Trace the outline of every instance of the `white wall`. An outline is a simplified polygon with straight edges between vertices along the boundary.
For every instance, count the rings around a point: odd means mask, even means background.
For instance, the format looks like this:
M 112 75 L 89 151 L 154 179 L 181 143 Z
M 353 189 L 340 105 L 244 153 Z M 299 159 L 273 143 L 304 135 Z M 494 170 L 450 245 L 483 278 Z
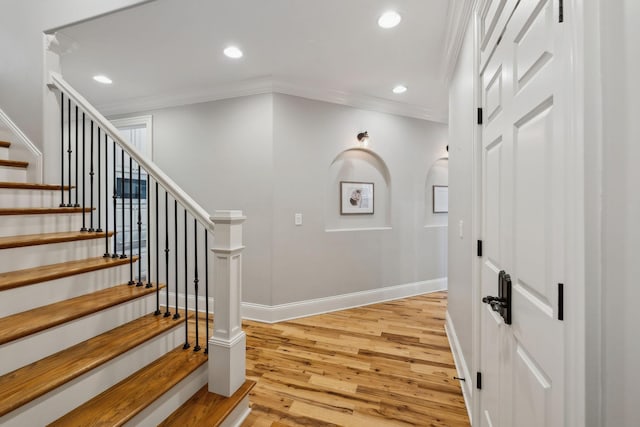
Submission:
M 424 187 L 429 167 L 442 155 L 447 144 L 446 126 L 421 120 L 367 111 L 278 94 L 266 94 L 132 114 L 152 114 L 154 126 L 154 161 L 211 213 L 216 209 L 242 209 L 248 218 L 245 227 L 244 277 L 243 300 L 255 304 L 276 305 L 446 277 L 446 227 L 424 229 Z M 332 162 L 345 150 L 356 147 L 356 133 L 367 129 L 371 135 L 371 148 L 388 167 L 391 185 L 389 191 L 390 229 L 326 232 L 331 223 L 326 216 L 327 200 L 332 198 L 338 210 L 338 188 L 327 188 Z M 303 213 L 303 226 L 294 226 L 294 213 Z M 367 217 L 360 217 L 354 227 L 367 226 Z
M 602 188 L 603 192 L 602 203 L 602 336 L 603 426 L 640 426 L 640 392 L 637 387 L 640 382 L 640 336 L 637 331 L 640 320 L 638 305 L 640 298 L 640 194 L 638 189 L 640 184 L 640 120 L 640 82 L 640 50 L 637 45 L 640 38 L 640 3 L 636 0 L 623 0 L 618 2 L 600 1 L 601 35 L 602 132 Z
M 449 102 L 449 247 L 448 282 L 449 291 L 448 302 L 448 311 L 455 328 L 465 360 L 469 367 L 472 362 L 472 261 L 475 246 L 471 235 L 472 207 L 472 171 L 473 147 L 476 107 L 473 94 L 474 67 L 473 36 L 473 20 L 471 20 L 466 32 L 460 56 L 450 83 Z M 459 222 L 463 221 L 463 238 L 459 236 Z
M 248 218 L 244 225 L 244 243 L 247 248 L 244 252 L 244 300 L 267 305 L 271 302 L 273 195 L 273 123 L 273 106 L 272 95 L 266 94 L 151 111 L 129 116 L 153 115 L 153 160 L 182 188 L 210 213 L 222 209 L 241 209 Z
M 38 148 L 42 149 L 43 67 L 43 32 L 120 9 L 143 3 L 148 0 L 35 0 L 3 0 L 0 6 L 0 106 L 6 113 Z
M 446 154 L 447 128 L 441 124 L 277 94 L 274 98 L 274 177 L 273 304 L 279 304 L 417 282 L 446 276 L 446 228 L 424 228 L 424 187 L 429 169 L 436 160 Z M 338 210 L 338 188 L 326 188 L 327 175 L 334 160 L 343 151 L 357 146 L 356 134 L 366 130 L 370 133 L 369 147 L 388 167 L 390 187 L 390 229 L 327 232 L 328 216 L 324 208 L 326 198 L 335 201 L 334 210 Z M 353 227 L 380 226 L 374 219 L 361 215 Z M 298 227 L 293 224 L 296 212 L 303 214 L 304 224 Z M 354 171 L 352 177 L 358 180 L 358 171 Z

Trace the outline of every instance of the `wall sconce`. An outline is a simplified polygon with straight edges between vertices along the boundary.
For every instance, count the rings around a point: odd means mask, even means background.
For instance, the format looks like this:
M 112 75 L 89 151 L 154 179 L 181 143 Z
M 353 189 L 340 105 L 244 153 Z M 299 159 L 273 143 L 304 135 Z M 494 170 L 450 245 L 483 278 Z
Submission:
M 360 142 L 361 146 L 365 147 L 369 146 L 368 145 L 369 136 L 367 131 L 366 131 L 359 133 L 357 136 L 358 141 Z

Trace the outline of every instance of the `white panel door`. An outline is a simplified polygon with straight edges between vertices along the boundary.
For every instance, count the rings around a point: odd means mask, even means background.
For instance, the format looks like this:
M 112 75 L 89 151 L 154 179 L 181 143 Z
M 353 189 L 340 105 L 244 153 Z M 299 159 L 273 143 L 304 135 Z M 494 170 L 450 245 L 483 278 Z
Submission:
M 498 273 L 503 270 L 510 275 L 512 286 L 512 325 L 505 324 L 501 316 L 486 303 L 481 306 L 480 369 L 484 377 L 480 399 L 480 425 L 497 427 L 536 426 L 564 426 L 564 324 L 558 317 L 558 287 L 564 280 L 563 202 L 565 198 L 563 168 L 565 160 L 561 101 L 562 89 L 557 53 L 562 27 L 558 22 L 558 0 L 528 0 L 518 2 L 512 14 L 508 8 L 502 13 L 510 16 L 495 48 L 481 71 L 484 120 L 482 135 L 482 220 L 483 254 L 481 274 L 481 291 L 483 296 L 498 296 Z

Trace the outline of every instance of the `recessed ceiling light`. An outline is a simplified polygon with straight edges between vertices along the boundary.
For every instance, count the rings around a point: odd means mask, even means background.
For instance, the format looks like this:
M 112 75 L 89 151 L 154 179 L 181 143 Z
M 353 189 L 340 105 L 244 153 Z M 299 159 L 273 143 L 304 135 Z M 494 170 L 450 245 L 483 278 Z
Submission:
M 97 75 L 92 78 L 96 81 L 103 84 L 112 84 L 112 80 L 109 78 L 103 75 Z
M 243 52 L 238 48 L 234 46 L 230 46 L 224 49 L 224 53 L 227 57 L 235 59 L 240 58 L 243 56 Z
M 382 28 L 388 29 L 397 26 L 400 22 L 402 18 L 397 12 L 393 11 L 388 11 L 381 15 L 378 21 L 378 25 Z
M 392 91 L 396 94 L 401 94 L 407 91 L 407 87 L 403 85 L 398 85 L 394 87 Z

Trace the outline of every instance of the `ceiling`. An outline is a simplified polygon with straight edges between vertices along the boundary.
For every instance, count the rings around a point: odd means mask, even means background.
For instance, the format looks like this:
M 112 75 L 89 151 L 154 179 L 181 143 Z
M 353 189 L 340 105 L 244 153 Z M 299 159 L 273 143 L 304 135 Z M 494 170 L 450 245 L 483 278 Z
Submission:
M 464 24 L 472 0 L 157 0 L 136 7 L 64 28 L 56 33 L 62 55 L 63 76 L 104 114 L 109 115 L 267 92 L 279 92 L 446 123 L 448 107 L 448 80 L 461 42 Z M 403 16 L 400 25 L 392 29 L 383 29 L 377 26 L 378 17 L 387 10 L 395 10 Z M 244 58 L 233 60 L 223 55 L 223 48 L 234 44 L 243 50 Z M 113 80 L 112 85 L 101 85 L 91 78 L 97 74 L 105 74 Z M 392 94 L 392 88 L 399 84 L 407 85 L 408 91 L 400 95 Z

